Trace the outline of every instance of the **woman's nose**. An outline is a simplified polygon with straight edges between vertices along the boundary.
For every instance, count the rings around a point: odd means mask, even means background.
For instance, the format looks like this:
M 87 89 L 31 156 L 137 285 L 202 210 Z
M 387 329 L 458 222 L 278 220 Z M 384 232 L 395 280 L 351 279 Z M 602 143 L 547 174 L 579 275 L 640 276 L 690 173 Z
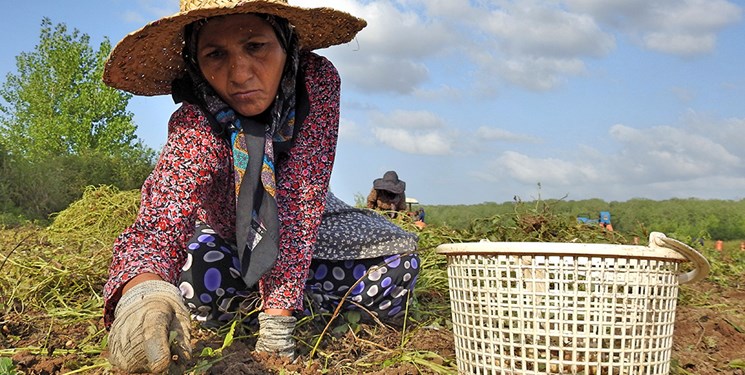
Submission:
M 253 63 L 250 58 L 243 56 L 237 56 L 231 59 L 231 64 L 229 70 L 229 77 L 231 82 L 240 85 L 251 79 L 253 75 Z

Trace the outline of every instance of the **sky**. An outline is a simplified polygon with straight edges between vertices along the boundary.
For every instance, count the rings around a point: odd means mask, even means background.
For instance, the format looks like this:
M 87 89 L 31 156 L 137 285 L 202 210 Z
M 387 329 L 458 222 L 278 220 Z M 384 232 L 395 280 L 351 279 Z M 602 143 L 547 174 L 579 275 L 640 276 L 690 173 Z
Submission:
M 290 4 L 306 7 L 329 6 L 365 19 L 369 25 L 350 43 L 315 51 L 333 61 L 342 78 L 340 137 L 330 189 L 343 200 L 353 204 L 356 195 L 367 196 L 373 181 L 392 169 L 407 183 L 406 194 L 426 205 L 465 204 L 541 199 L 625 201 L 636 198 L 657 200 L 684 198 L 739 200 L 745 198 L 745 1 L 707 0 L 535 0 L 506 1 L 472 0 L 290 0 Z M 4 36 L 0 59 L 0 80 L 16 70 L 15 57 L 22 52 L 32 52 L 38 42 L 42 17 L 89 35 L 94 50 L 105 37 L 113 43 L 150 22 L 178 11 L 178 0 L 0 0 L 4 15 L 0 30 Z M 137 136 L 147 145 L 159 151 L 165 142 L 168 117 L 176 109 L 169 96 L 134 97 L 128 105 L 138 127 Z

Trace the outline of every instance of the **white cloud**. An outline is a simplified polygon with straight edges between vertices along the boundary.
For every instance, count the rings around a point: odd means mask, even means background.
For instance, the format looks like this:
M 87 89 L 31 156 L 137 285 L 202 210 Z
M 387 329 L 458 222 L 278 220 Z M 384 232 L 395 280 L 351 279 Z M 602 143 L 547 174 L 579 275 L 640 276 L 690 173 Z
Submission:
M 565 59 L 523 56 L 513 58 L 505 59 L 495 62 L 497 69 L 502 77 L 513 84 L 535 91 L 545 91 L 553 89 L 562 84 L 566 81 L 566 76 L 575 76 L 585 72 L 585 65 L 580 59 Z
M 680 33 L 658 32 L 652 32 L 647 34 L 642 38 L 645 46 L 650 49 L 665 53 L 684 56 L 701 54 L 712 51 L 715 47 L 716 43 L 716 38 L 714 34 L 695 35 Z
M 534 137 L 514 133 L 503 129 L 483 126 L 478 128 L 475 134 L 477 137 L 485 141 L 521 142 L 536 143 L 540 142 L 540 140 Z
M 618 124 L 612 126 L 609 130 L 609 134 L 623 146 L 622 154 L 615 157 L 616 169 L 630 176 L 636 175 L 637 178 L 653 180 L 678 179 L 694 179 L 705 175 L 725 173 L 741 164 L 741 158 L 731 153 L 727 149 L 704 134 L 698 134 L 683 129 L 666 126 L 662 126 L 641 130 Z
M 354 85 L 358 90 L 370 92 L 382 92 L 391 91 L 402 95 L 410 94 L 419 86 L 426 82 L 430 78 L 426 66 L 422 63 L 407 59 L 399 59 L 395 56 L 371 56 L 363 57 L 365 52 L 359 53 L 348 53 L 331 59 L 337 65 L 344 82 L 348 82 Z M 363 63 L 354 57 L 361 57 L 366 61 Z
M 504 190 L 507 183 L 515 193 L 532 188 L 537 182 L 541 184 L 546 196 L 559 197 L 569 193 L 572 198 L 583 199 L 597 197 L 607 200 L 624 200 L 636 197 L 643 197 L 651 199 L 667 199 L 671 197 L 697 197 L 707 199 L 742 196 L 745 188 L 745 149 L 740 145 L 745 137 L 745 118 L 721 119 L 712 118 L 696 113 L 687 113 L 676 126 L 658 126 L 647 128 L 637 128 L 620 124 L 613 125 L 608 128 L 611 143 L 602 149 L 580 145 L 565 157 L 552 156 L 542 157 L 535 156 L 535 151 L 510 150 L 484 156 L 486 162 L 482 167 L 474 166 L 469 175 L 480 183 L 494 185 L 494 189 Z M 481 128 L 476 134 L 500 136 L 499 129 Z
M 400 94 L 412 94 L 433 78 L 427 66 L 434 61 L 453 56 L 459 63 L 452 68 L 462 73 L 473 71 L 470 82 L 457 82 L 461 86 L 472 86 L 482 93 L 493 93 L 503 81 L 532 90 L 542 91 L 552 89 L 564 82 L 565 77 L 581 74 L 586 70 L 582 58 L 605 56 L 616 47 L 613 36 L 602 31 L 588 15 L 567 12 L 559 7 L 533 1 L 499 7 L 492 4 L 473 2 L 455 5 L 447 1 L 405 1 L 413 7 L 404 8 L 391 1 L 379 1 L 367 3 L 353 3 L 349 1 L 338 1 L 323 5 L 347 10 L 367 20 L 369 25 L 358 34 L 353 48 L 348 46 L 336 47 L 322 52 L 343 68 L 345 80 L 363 91 L 381 92 L 390 91 Z M 320 1 L 304 1 L 301 6 L 322 5 Z
M 613 37 L 603 32 L 591 17 L 583 14 L 574 14 L 558 8 L 551 7 L 529 1 L 519 2 L 514 5 L 492 12 L 487 23 L 482 26 L 487 33 L 496 38 L 506 54 L 521 56 L 539 56 L 544 58 L 555 57 L 564 59 L 579 56 L 604 56 L 614 48 L 615 44 Z
M 413 131 L 405 129 L 387 128 L 373 128 L 372 131 L 378 141 L 396 150 L 410 154 L 433 155 L 446 155 L 452 152 L 450 139 L 438 131 Z
M 640 44 L 649 49 L 660 52 L 684 56 L 698 55 L 710 52 L 716 47 L 716 33 L 728 26 L 740 21 L 742 16 L 742 8 L 736 4 L 725 0 L 663 0 L 659 1 L 631 0 L 596 1 L 592 0 L 564 0 L 570 10 L 587 13 L 599 21 L 639 39 Z
M 469 88 L 476 95 L 494 95 L 506 83 L 534 91 L 552 90 L 564 84 L 569 78 L 585 74 L 587 58 L 605 58 L 617 48 L 614 32 L 624 33 L 645 48 L 663 53 L 684 56 L 692 56 L 711 52 L 716 46 L 718 32 L 742 18 L 742 8 L 727 0 L 610 0 L 606 1 L 576 0 L 502 2 L 430 0 L 384 0 L 372 2 L 345 0 L 330 1 L 306 0 L 300 5 L 331 6 L 346 10 L 367 20 L 369 25 L 359 35 L 353 47 L 335 47 L 326 52 L 336 62 L 343 66 L 345 80 L 358 89 L 369 92 L 392 92 L 404 95 L 417 93 L 435 78 L 430 68 L 432 62 L 452 57 L 460 62 L 455 68 L 469 81 L 447 82 L 448 77 L 437 77 L 446 81 L 448 86 Z
M 672 94 L 679 100 L 682 102 L 687 103 L 692 101 L 696 96 L 695 92 L 689 89 L 682 87 L 672 87 L 671 90 Z
M 340 120 L 339 129 L 339 142 L 346 140 L 353 140 L 358 142 L 363 141 L 367 138 L 363 136 L 361 127 L 354 121 L 343 116 Z
M 418 13 L 411 9 L 404 10 L 391 1 L 380 1 L 365 3 L 349 1 L 315 1 L 305 0 L 297 3 L 302 6 L 325 6 L 347 11 L 366 20 L 369 25 L 357 35 L 356 40 L 351 43 L 354 47 L 347 46 L 335 47 L 322 52 L 341 68 L 344 79 L 362 91 L 383 92 L 389 91 L 401 94 L 410 94 L 431 78 L 424 62 L 459 44 L 459 39 L 445 23 L 428 20 L 425 14 Z
M 734 155 L 741 160 L 745 160 L 745 147 L 743 147 L 743 140 L 745 140 L 745 118 L 731 118 L 721 119 L 692 111 L 689 111 L 683 116 L 682 121 L 685 127 L 695 134 L 704 134 L 710 139 L 725 148 L 728 155 Z M 745 176 L 745 163 L 742 163 L 739 174 Z
M 441 118 L 429 111 L 413 111 L 397 110 L 387 114 L 376 112 L 370 113 L 371 130 L 376 140 L 396 150 L 410 154 L 435 155 L 446 155 L 452 153 L 453 143 L 456 138 L 452 131 L 447 130 L 444 122 Z
M 496 7 L 486 4 L 480 4 L 480 16 L 461 25 L 474 35 L 467 43 L 470 47 L 466 52 L 477 67 L 475 78 L 475 85 L 478 91 L 487 95 L 493 94 L 500 83 L 505 82 L 533 91 L 544 91 L 553 89 L 564 83 L 568 77 L 584 74 L 586 68 L 582 58 L 607 56 L 616 46 L 613 36 L 602 31 L 589 15 L 569 13 L 559 7 L 533 1 L 528 1 Z
M 442 84 L 437 87 L 432 89 L 424 89 L 422 88 L 416 89 L 412 95 L 419 99 L 428 101 L 445 100 L 451 101 L 461 99 L 463 94 L 460 90 L 448 85 Z
M 583 183 L 598 182 L 600 175 L 596 166 L 592 164 L 575 161 L 569 161 L 552 158 L 534 158 L 524 154 L 512 151 L 506 151 L 492 164 L 492 168 L 505 170 L 511 178 L 529 184 L 538 182 L 566 186 Z

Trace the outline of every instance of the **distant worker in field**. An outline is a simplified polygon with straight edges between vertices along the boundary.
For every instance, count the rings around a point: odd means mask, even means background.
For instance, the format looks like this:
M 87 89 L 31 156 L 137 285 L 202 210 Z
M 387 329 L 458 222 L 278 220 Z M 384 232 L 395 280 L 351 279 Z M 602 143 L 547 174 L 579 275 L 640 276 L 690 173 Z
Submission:
M 425 222 L 425 213 L 424 209 L 420 207 L 417 211 L 416 216 L 417 221 Z
M 399 179 L 398 174 L 394 171 L 387 171 L 382 178 L 378 178 L 374 180 L 372 189 L 367 198 L 367 207 L 373 209 L 395 211 L 406 211 L 406 202 L 405 191 L 406 185 L 405 181 Z
M 611 219 L 610 212 L 608 211 L 601 211 L 599 215 L 599 219 L 598 221 L 600 225 L 604 228 L 609 231 L 613 231 L 613 227 L 611 223 Z
M 419 229 L 423 229 L 427 226 L 425 222 L 425 214 L 424 209 L 420 207 L 414 214 L 415 220 L 414 225 L 418 227 Z

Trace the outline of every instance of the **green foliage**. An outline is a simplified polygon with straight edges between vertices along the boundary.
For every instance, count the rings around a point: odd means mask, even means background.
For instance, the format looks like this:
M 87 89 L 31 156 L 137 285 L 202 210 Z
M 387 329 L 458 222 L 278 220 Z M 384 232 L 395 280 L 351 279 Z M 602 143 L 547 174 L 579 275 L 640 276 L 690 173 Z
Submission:
M 0 125 L 5 139 L 4 143 L 12 155 L 22 155 L 33 160 L 56 155 L 80 154 L 93 150 L 109 156 L 117 155 L 132 149 L 136 144 L 135 126 L 132 120 L 132 114 L 125 109 L 131 95 L 105 86 L 101 80 L 105 61 L 111 49 L 110 41 L 104 40 L 95 52 L 89 45 L 89 36 L 76 30 L 69 32 L 64 24 L 53 26 L 47 17 L 42 20 L 40 40 L 34 51 L 22 53 L 16 58 L 18 73 L 8 75 L 0 91 L 0 95 L 6 104 L 1 109 Z
M 12 358 L 0 358 L 0 375 L 13 375 L 17 374 L 16 370 L 11 359 Z
M 513 212 L 508 215 L 498 215 L 488 218 L 474 219 L 464 233 L 471 235 L 470 241 L 477 241 L 484 239 L 495 241 L 525 242 L 529 241 L 542 242 L 570 242 L 593 243 L 627 243 L 626 239 L 619 233 L 608 231 L 598 226 L 590 226 L 578 223 L 574 216 L 555 214 L 558 201 L 523 202 L 518 200 L 513 206 Z
M 3 171 L 3 178 L 0 182 L 0 189 L 3 193 L 0 199 L 0 208 L 10 218 L 21 216 L 29 219 L 46 220 L 49 214 L 63 210 L 72 202 L 79 199 L 87 186 L 106 184 L 126 190 L 139 188 L 152 167 L 150 161 L 139 159 L 133 160 L 124 155 L 116 156 L 108 156 L 93 152 L 80 155 L 63 155 L 51 158 L 41 163 L 25 159 L 17 159 Z
M 238 320 L 233 320 L 227 333 L 226 333 L 221 347 L 217 349 L 214 349 L 210 347 L 206 347 L 201 351 L 200 357 L 212 357 L 221 356 L 224 350 L 231 346 L 234 340 L 236 329 L 236 327 L 239 322 Z M 177 333 L 173 330 L 171 333 L 172 337 Z M 171 339 L 171 342 L 174 342 L 174 339 Z
M 425 207 L 428 223 L 463 230 L 487 220 L 496 220 L 501 224 L 507 224 L 502 218 L 512 219 L 517 206 L 523 204 L 527 206 L 549 205 L 553 214 L 571 222 L 578 216 L 596 217 L 600 211 L 610 211 L 614 230 L 630 237 L 646 238 L 651 231 L 663 232 L 672 237 L 692 243 L 696 240 L 707 240 L 714 239 L 729 240 L 745 238 L 745 199 L 739 201 L 723 200 L 673 199 L 658 201 L 643 199 L 634 199 L 624 202 L 606 202 L 596 199 L 574 201 L 556 200 L 521 201 L 516 197 L 515 202 L 495 203 L 485 203 L 474 205 L 433 205 Z
M 742 278 L 737 276 L 745 275 L 745 251 L 739 250 L 739 245 L 736 249 L 735 246 L 726 247 L 721 251 L 715 250 L 714 246 L 710 246 L 700 250 L 710 263 L 710 271 L 707 280 L 711 281 L 727 288 L 741 288 Z
M 17 72 L 8 74 L 0 89 L 0 210 L 0 224 L 13 224 L 24 219 L 45 219 L 49 214 L 63 209 L 82 194 L 84 188 L 89 185 L 110 184 L 123 189 L 138 188 L 152 168 L 155 153 L 136 138 L 132 112 L 125 110 L 131 95 L 105 86 L 100 78 L 111 46 L 106 38 L 95 51 L 89 44 L 90 37 L 75 30 L 70 33 L 64 24 L 53 25 L 47 17 L 41 23 L 40 41 L 33 51 L 21 53 L 16 59 Z

